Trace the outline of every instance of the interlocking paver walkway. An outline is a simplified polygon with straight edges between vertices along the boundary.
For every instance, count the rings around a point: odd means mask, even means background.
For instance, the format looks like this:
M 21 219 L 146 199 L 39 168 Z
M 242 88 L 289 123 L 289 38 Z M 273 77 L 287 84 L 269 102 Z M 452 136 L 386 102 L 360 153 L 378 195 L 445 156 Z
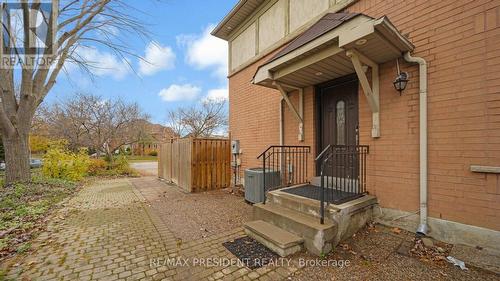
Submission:
M 284 267 L 267 267 L 252 271 L 240 264 L 229 263 L 236 260 L 234 256 L 222 246 L 223 242 L 244 236 L 243 230 L 239 228 L 190 242 L 180 242 L 164 225 L 159 216 L 152 212 L 142 194 L 135 188 L 127 178 L 100 182 L 85 188 L 67 203 L 65 207 L 56 213 L 44 232 L 32 242 L 33 252 L 27 256 L 15 258 L 1 267 L 7 267 L 8 277 L 17 280 L 217 280 L 249 280 L 253 279 L 272 280 L 284 279 L 291 273 L 297 270 L 296 266 Z

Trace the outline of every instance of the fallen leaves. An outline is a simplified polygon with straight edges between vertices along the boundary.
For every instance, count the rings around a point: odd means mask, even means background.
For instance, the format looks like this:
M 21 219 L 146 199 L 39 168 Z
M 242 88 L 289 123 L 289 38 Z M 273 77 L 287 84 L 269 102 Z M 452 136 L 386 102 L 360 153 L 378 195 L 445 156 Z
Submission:
M 446 257 L 449 251 L 450 246 L 440 242 L 438 242 L 442 245 L 438 246 L 426 247 L 422 239 L 417 237 L 418 238 L 414 238 L 414 247 L 410 250 L 410 254 L 415 257 L 424 262 L 435 262 L 442 265 L 446 264 Z
M 13 227 L 4 231 L 0 232 L 0 239 L 2 239 L 3 238 L 17 229 L 17 227 Z
M 36 234 L 46 229 L 48 221 L 52 220 L 57 224 L 66 219 L 66 214 L 60 215 L 53 211 L 63 208 L 67 205 L 66 200 L 80 188 L 81 184 L 76 185 L 68 182 L 54 181 L 44 178 L 37 174 L 33 174 L 33 182 L 26 184 L 19 184 L 13 185 L 11 189 L 0 187 L 0 218 L 4 227 L 0 232 L 0 239 L 4 240 L 0 244 L 0 262 L 13 255 L 20 252 L 25 252 L 30 249 L 26 245 Z
M 183 240 L 181 239 L 177 239 L 176 242 L 177 248 L 180 248 L 182 246 Z
M 377 233 L 379 232 L 376 227 L 376 224 L 373 222 L 369 222 L 367 228 L 369 232 L 373 232 Z
M 392 228 L 391 231 L 396 234 L 400 234 L 402 232 L 400 228 L 394 227 L 396 228 Z
M 346 244 L 340 244 L 339 246 L 345 251 L 353 255 L 357 255 L 357 252 L 356 252 L 351 248 L 349 244 L 345 243 Z

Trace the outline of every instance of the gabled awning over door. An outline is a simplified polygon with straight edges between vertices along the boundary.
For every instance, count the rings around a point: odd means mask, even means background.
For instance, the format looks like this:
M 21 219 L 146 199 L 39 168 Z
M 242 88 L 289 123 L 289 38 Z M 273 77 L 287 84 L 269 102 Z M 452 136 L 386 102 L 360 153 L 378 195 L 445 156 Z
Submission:
M 334 13 L 326 15 L 308 30 L 298 37 L 266 63 L 259 68 L 254 78 L 254 84 L 275 88 L 272 83 L 277 81 L 297 87 L 303 87 L 318 84 L 356 72 L 350 59 L 346 54 L 346 50 L 354 50 L 378 64 L 384 63 L 399 57 L 405 52 L 413 50 L 413 45 L 402 35 L 398 31 L 386 17 L 375 19 L 362 14 Z
M 378 65 L 400 57 L 405 52 L 412 51 L 414 47 L 407 38 L 402 35 L 386 17 L 375 19 L 362 14 L 344 13 L 332 13 L 326 15 L 314 25 L 293 41 L 257 70 L 253 82 L 259 85 L 280 90 L 286 99 L 286 92 L 315 85 L 354 73 L 358 75 L 360 82 L 373 114 L 373 120 L 372 137 L 380 137 L 378 94 Z M 364 64 L 372 69 L 372 79 L 371 85 L 366 77 Z

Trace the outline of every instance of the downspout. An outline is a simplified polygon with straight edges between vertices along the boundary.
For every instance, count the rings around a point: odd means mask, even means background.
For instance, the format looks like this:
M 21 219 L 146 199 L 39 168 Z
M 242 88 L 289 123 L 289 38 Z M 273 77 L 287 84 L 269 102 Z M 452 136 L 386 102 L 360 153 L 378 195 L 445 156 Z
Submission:
M 280 121 L 279 128 L 280 132 L 279 133 L 280 140 L 279 141 L 280 146 L 283 146 L 284 144 L 284 124 L 283 107 L 283 98 L 281 98 L 280 101 L 279 116 L 280 114 L 279 123 Z
M 427 191 L 428 166 L 427 153 L 428 149 L 427 136 L 428 135 L 427 130 L 427 62 L 422 57 L 412 57 L 408 51 L 404 55 L 404 59 L 408 62 L 419 64 L 419 99 L 419 103 L 420 141 L 420 213 L 420 223 L 416 232 L 419 234 L 427 235 L 429 229 L 427 221 L 428 221 L 427 198 L 428 200 Z
M 284 111 L 283 106 L 284 98 L 281 98 L 280 101 L 280 105 L 279 112 L 280 116 L 279 120 L 280 124 L 279 128 L 280 132 L 280 138 L 279 143 L 280 141 L 280 146 L 283 146 L 284 144 L 284 119 Z M 286 162 L 284 158 L 284 154 L 281 154 L 280 160 L 280 170 L 283 171 L 285 170 L 284 163 Z M 284 173 L 280 173 L 282 174 L 281 179 L 282 183 L 285 179 L 284 178 Z

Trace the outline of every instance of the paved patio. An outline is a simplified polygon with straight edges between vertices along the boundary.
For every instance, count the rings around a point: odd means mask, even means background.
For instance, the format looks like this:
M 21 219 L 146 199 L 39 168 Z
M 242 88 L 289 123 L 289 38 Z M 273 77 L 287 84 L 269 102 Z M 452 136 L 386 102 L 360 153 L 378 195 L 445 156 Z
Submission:
M 0 266 L 12 280 L 256 280 L 448 280 L 498 280 L 499 276 L 472 268 L 468 271 L 462 271 L 445 263 L 439 265 L 398 254 L 397 249 L 402 242 L 411 238 L 409 234 L 394 234 L 387 228 L 380 226 L 370 231 L 365 230 L 346 242 L 350 246 L 344 250 L 341 246 L 331 255 L 322 260 L 305 253 L 301 253 L 273 265 L 251 270 L 238 261 L 221 243 L 245 236 L 241 227 L 216 229 L 206 237 L 186 240 L 174 234 L 179 227 L 194 227 L 188 223 L 181 226 L 170 221 L 166 206 L 185 195 L 196 203 L 197 197 L 184 194 L 180 191 L 153 178 L 123 179 L 100 182 L 84 189 L 53 216 L 46 231 L 33 241 L 32 252 L 24 256 L 19 256 Z M 232 202 L 230 197 L 222 201 L 243 206 L 243 200 Z M 207 212 L 203 219 L 207 220 L 218 214 Z M 341 266 L 340 262 L 348 262 L 349 266 Z M 217 193 L 205 196 L 223 196 Z M 186 215 L 186 221 L 191 219 Z
M 293 266 L 286 268 L 281 267 L 267 268 L 251 271 L 241 264 L 237 264 L 234 256 L 222 246 L 222 242 L 229 241 L 245 235 L 242 229 L 238 228 L 185 243 L 175 237 L 155 213 L 153 213 L 141 193 L 126 179 L 102 182 L 86 188 L 74 198 L 68 202 L 66 207 L 55 214 L 48 227 L 33 243 L 34 252 L 27 256 L 11 260 L 1 266 L 12 280 L 191 280 L 221 279 L 230 280 L 249 280 L 265 275 L 274 280 L 282 279 L 298 269 Z M 152 179 L 158 185 L 165 187 L 162 183 Z

